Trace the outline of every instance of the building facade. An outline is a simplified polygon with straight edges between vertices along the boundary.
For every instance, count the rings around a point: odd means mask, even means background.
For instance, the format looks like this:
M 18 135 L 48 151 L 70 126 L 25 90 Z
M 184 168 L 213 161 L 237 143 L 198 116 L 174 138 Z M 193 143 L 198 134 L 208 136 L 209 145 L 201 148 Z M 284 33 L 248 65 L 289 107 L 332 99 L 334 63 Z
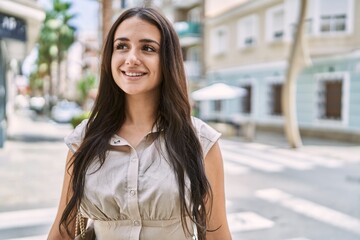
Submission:
M 245 88 L 249 94 L 237 99 L 200 102 L 200 116 L 205 119 L 215 119 L 230 122 L 237 122 L 252 121 L 261 129 L 282 130 L 284 122 L 282 115 L 281 97 L 282 87 L 285 80 L 289 56 L 300 5 L 300 0 L 255 0 L 244 2 L 222 12 L 207 17 L 205 30 L 206 68 L 208 83 L 222 82 L 235 86 Z M 313 0 L 308 2 L 308 6 L 306 18 L 306 39 L 312 64 L 301 71 L 298 77 L 296 87 L 296 101 L 298 121 L 302 134 L 310 134 L 320 136 L 360 141 L 360 18 L 355 13 L 360 11 L 360 2 L 355 0 Z
M 16 81 L 21 74 L 21 65 L 25 58 L 30 52 L 34 46 L 37 40 L 42 21 L 45 19 L 45 11 L 39 6 L 35 0 L 0 0 L 0 147 L 2 147 L 5 140 L 6 121 L 8 116 L 8 112 L 11 111 L 15 95 L 17 90 Z
M 165 15 L 174 23 L 174 27 L 178 34 L 180 41 L 186 73 L 190 89 L 196 88 L 204 79 L 204 75 L 205 73 L 203 64 L 204 62 L 203 28 L 204 10 L 204 0 L 173 0 L 171 1 L 163 1 L 162 9 Z

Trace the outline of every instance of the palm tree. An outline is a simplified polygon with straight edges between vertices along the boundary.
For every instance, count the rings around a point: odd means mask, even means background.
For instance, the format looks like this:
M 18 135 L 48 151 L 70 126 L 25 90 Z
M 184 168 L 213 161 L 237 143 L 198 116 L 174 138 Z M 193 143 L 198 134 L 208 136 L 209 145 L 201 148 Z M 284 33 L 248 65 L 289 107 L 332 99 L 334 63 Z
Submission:
M 54 79 L 52 75 L 53 64 L 57 63 L 57 80 L 57 90 L 59 90 L 62 73 L 60 67 L 66 56 L 68 50 L 75 40 L 75 27 L 71 25 L 70 21 L 75 17 L 75 14 L 69 14 L 72 4 L 69 2 L 61 2 L 61 0 L 53 0 L 53 5 L 51 10 L 47 11 L 45 20 L 41 30 L 38 42 L 38 58 L 36 71 L 38 72 L 37 76 L 49 79 L 49 85 L 48 94 L 51 100 L 54 96 Z M 49 102 L 51 109 L 52 102 Z M 59 95 L 59 92 L 55 93 Z
M 47 11 L 45 20 L 42 27 L 38 41 L 38 53 L 37 66 L 33 75 L 39 77 L 43 79 L 48 78 L 49 82 L 48 94 L 53 97 L 53 88 L 52 69 L 53 63 L 56 59 L 57 51 L 54 47 L 56 42 L 57 36 L 52 27 L 53 17 L 51 13 Z
M 54 30 L 57 34 L 56 44 L 57 52 L 57 90 L 60 91 L 61 81 L 62 78 L 61 75 L 64 71 L 61 71 L 61 65 L 66 56 L 68 50 L 75 40 L 75 27 L 70 24 L 70 21 L 77 15 L 73 14 L 70 14 L 69 11 L 71 9 L 72 3 L 68 2 L 61 2 L 61 0 L 53 0 L 53 13 L 55 18 L 59 23 Z M 62 94 L 61 92 L 58 92 L 58 96 Z

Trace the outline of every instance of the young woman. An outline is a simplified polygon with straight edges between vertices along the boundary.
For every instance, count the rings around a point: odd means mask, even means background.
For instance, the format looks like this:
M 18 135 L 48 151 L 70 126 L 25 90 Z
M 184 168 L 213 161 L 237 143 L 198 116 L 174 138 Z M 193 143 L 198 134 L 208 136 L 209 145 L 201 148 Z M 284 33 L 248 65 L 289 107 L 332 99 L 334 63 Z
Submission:
M 231 239 L 226 217 L 225 205 L 223 163 L 220 150 L 217 141 L 221 135 L 199 119 L 191 117 L 186 81 L 179 40 L 170 22 L 155 10 L 150 8 L 133 8 L 124 12 L 113 25 L 104 46 L 102 58 L 99 92 L 90 118 L 82 122 L 65 140 L 70 149 L 68 156 L 62 194 L 56 219 L 50 231 L 48 239 L 73 239 L 75 234 L 75 217 L 79 211 L 85 218 L 93 221 L 96 237 L 100 240 L 151 239 L 173 240 L 192 239 L 196 232 L 200 240 L 220 239 L 225 240 Z

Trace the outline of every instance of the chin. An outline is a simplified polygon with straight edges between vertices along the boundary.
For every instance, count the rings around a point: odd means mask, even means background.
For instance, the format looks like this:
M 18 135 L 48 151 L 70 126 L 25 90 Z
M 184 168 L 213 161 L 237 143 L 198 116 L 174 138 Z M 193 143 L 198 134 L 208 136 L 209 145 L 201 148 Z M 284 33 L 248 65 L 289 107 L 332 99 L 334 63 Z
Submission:
M 145 92 L 141 90 L 131 89 L 122 89 L 125 94 L 128 95 L 139 95 L 145 93 Z

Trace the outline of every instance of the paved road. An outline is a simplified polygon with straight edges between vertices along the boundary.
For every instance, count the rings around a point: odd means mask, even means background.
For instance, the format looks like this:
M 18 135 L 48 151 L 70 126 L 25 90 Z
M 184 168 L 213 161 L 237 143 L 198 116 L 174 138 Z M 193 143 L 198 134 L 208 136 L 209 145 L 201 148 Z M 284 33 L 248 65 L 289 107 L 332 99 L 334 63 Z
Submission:
M 318 141 L 318 145 L 310 145 L 296 151 L 282 147 L 256 143 L 247 143 L 222 140 L 221 144 L 225 161 L 226 185 L 230 226 L 233 234 L 233 239 L 252 240 L 360 240 L 360 147 L 342 144 L 330 146 Z
M 226 178 L 227 208 L 229 221 L 234 240 L 360 240 L 360 147 L 348 144 L 307 139 L 303 148 L 297 151 L 289 150 L 282 138 L 271 135 L 262 135 L 257 138 L 257 142 L 251 143 L 235 140 L 222 140 L 221 145 L 223 153 Z M 34 121 L 27 117 L 30 113 L 23 113 L 12 120 L 10 131 L 11 139 L 0 152 L 0 239 L 44 239 L 54 216 L 59 196 L 63 176 L 66 148 L 61 139 L 72 130 L 69 125 L 58 125 L 36 117 Z

